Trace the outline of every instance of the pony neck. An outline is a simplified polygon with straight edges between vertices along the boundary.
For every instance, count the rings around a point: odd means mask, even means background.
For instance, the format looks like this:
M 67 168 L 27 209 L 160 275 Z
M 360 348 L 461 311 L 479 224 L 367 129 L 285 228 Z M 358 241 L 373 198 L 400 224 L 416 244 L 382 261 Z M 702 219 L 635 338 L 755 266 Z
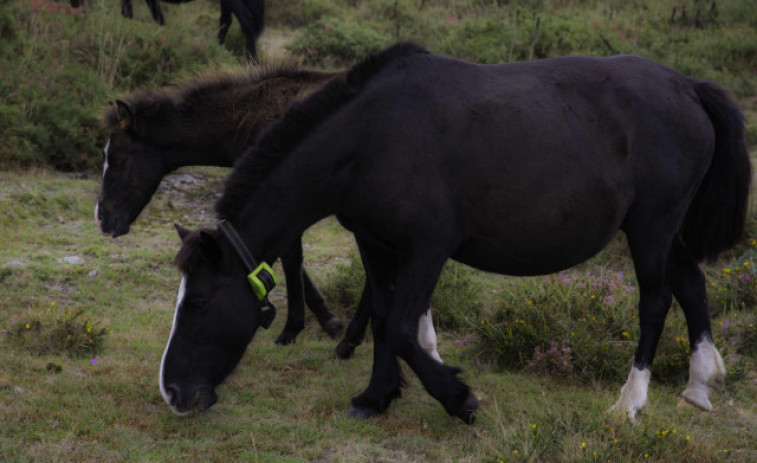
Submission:
M 253 145 L 262 131 L 281 116 L 292 102 L 306 97 L 338 73 L 302 71 L 291 74 L 275 74 L 248 85 L 234 85 L 208 98 L 199 99 L 200 104 L 191 107 L 180 121 L 168 124 L 174 128 L 166 130 L 163 124 L 156 124 L 155 130 L 147 136 L 157 144 L 171 152 L 166 164 L 169 171 L 180 167 L 197 165 L 229 167 L 249 148 Z

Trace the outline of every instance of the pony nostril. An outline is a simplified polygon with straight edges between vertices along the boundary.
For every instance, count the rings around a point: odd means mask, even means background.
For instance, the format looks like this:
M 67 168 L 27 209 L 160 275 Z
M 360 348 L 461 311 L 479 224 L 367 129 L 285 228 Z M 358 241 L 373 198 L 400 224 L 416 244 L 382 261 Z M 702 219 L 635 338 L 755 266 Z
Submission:
M 177 384 L 166 385 L 165 389 L 166 393 L 169 397 L 168 404 L 175 407 L 179 400 L 180 394 L 180 389 Z

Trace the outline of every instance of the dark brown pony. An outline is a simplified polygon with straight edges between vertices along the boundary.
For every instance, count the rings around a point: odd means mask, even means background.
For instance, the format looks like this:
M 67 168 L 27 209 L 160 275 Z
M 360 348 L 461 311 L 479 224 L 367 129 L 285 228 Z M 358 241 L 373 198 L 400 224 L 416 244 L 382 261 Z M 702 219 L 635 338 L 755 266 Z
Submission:
M 637 56 L 567 57 L 501 65 L 479 65 L 433 54 L 416 45 L 400 44 L 359 64 L 289 110 L 236 165 L 215 208 L 226 229 L 234 228 L 256 262 L 272 262 L 314 222 L 333 214 L 355 235 L 366 273 L 374 346 L 373 370 L 366 390 L 351 400 L 350 416 L 364 418 L 383 413 L 400 394 L 404 383 L 398 359 L 404 360 L 449 414 L 471 423 L 479 402 L 458 375 L 459 369 L 434 361 L 417 341 L 418 324 L 447 258 L 488 271 L 521 276 L 553 273 L 578 264 L 600 251 L 621 230 L 626 234 L 638 282 L 640 336 L 629 377 L 612 409 L 633 419 L 646 402 L 653 358 L 673 297 L 679 302 L 687 321 L 691 351 L 690 376 L 682 398 L 699 408 L 712 409 L 708 394 L 724 385 L 725 367 L 713 342 L 703 273 L 697 264 L 735 245 L 744 230 L 752 169 L 745 144 L 742 112 L 722 88 Z M 173 326 L 160 369 L 161 395 L 178 414 L 209 407 L 216 401 L 214 389 L 233 370 L 259 327 L 269 320 L 264 303 L 255 298 L 238 252 L 217 229 L 179 232 L 183 245 L 176 258 L 183 275 Z
M 232 22 L 232 13 L 237 16 L 246 39 L 247 50 L 250 58 L 256 62 L 258 58 L 256 44 L 258 38 L 264 29 L 265 19 L 265 0 L 220 0 L 221 7 L 220 24 L 218 34 L 219 43 L 223 44 L 229 28 Z M 162 26 L 166 23 L 158 0 L 145 0 L 155 21 Z M 133 18 L 132 4 L 130 0 L 121 0 L 123 17 Z M 186 3 L 192 0 L 161 0 L 173 4 Z M 72 0 L 72 6 L 74 1 L 79 2 L 79 0 Z
M 131 225 L 151 199 L 165 175 L 182 166 L 210 166 L 231 167 L 244 150 L 252 145 L 260 132 L 283 114 L 290 103 L 311 93 L 337 74 L 303 70 L 287 65 L 269 68 L 256 67 L 246 72 L 207 76 L 191 80 L 172 88 L 144 91 L 124 101 L 118 100 L 106 109 L 104 124 L 110 135 L 103 153 L 103 178 L 95 210 L 95 218 L 102 232 L 117 237 L 128 233 Z M 287 322 L 276 343 L 291 344 L 304 326 L 304 304 L 308 305 L 325 331 L 334 338 L 341 329 L 341 324 L 325 305 L 325 300 L 302 267 L 302 248 L 298 239 L 281 258 L 287 283 L 288 304 Z M 363 337 L 359 326 L 348 331 L 341 345 L 353 346 L 348 350 L 342 349 L 340 357 L 347 357 Z

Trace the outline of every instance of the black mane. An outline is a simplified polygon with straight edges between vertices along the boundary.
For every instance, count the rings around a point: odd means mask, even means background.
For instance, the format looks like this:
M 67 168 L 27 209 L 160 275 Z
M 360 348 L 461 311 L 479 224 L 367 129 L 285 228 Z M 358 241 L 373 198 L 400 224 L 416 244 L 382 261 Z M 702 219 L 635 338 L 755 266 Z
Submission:
M 220 218 L 234 219 L 241 211 L 240 204 L 244 204 L 247 198 L 281 162 L 298 145 L 327 117 L 348 102 L 358 94 L 362 87 L 387 66 L 396 60 L 412 54 L 429 54 L 427 49 L 414 43 L 402 42 L 374 55 L 355 65 L 343 76 L 333 79 L 329 83 L 306 99 L 292 105 L 285 115 L 265 131 L 255 147 L 249 149 L 236 164 L 234 170 L 225 183 L 224 194 L 217 202 L 215 208 Z
M 305 70 L 290 62 L 283 62 L 269 65 L 249 67 L 203 74 L 178 82 L 171 86 L 163 88 L 142 90 L 123 100 L 132 108 L 136 117 L 147 121 L 154 120 L 154 124 L 147 124 L 152 127 L 159 126 L 166 116 L 179 113 L 182 106 L 198 105 L 212 100 L 222 94 L 247 86 L 254 86 L 266 80 L 281 77 L 296 77 L 313 71 Z M 115 105 L 111 104 L 105 109 L 102 118 L 105 131 L 113 132 L 120 129 L 118 111 Z

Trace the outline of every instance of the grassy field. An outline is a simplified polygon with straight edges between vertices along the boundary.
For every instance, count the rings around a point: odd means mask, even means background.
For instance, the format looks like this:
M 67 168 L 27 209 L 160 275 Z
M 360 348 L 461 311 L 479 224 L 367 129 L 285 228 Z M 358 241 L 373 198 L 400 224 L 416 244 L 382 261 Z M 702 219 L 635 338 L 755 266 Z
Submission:
M 345 418 L 349 398 L 362 390 L 369 376 L 372 357 L 370 344 L 360 347 L 352 361 L 336 361 L 331 354 L 335 343 L 319 331 L 313 318 L 295 345 L 283 347 L 272 344 L 285 318 L 280 315 L 270 331 L 260 332 L 234 375 L 219 390 L 220 402 L 205 414 L 183 418 L 175 417 L 164 403 L 157 386 L 158 365 L 170 328 L 179 276 L 171 263 L 179 242 L 170 224 L 175 220 L 192 227 L 208 222 L 208 203 L 217 190 L 224 172 L 213 168 L 181 172 L 167 180 L 130 235 L 115 240 L 99 235 L 91 215 L 98 178 L 42 171 L 0 174 L 0 218 L 4 232 L 0 244 L 1 264 L 13 261 L 23 263 L 0 268 L 0 328 L 28 330 L 25 343 L 0 333 L 0 460 L 8 461 L 514 461 L 752 461 L 757 456 L 752 439 L 757 428 L 757 379 L 751 370 L 728 382 L 724 393 L 713 394 L 714 412 L 708 413 L 675 407 L 684 382 L 651 382 L 649 402 L 639 425 L 609 421 L 605 412 L 617 397 L 622 381 L 584 382 L 502 370 L 478 356 L 469 333 L 446 331 L 440 333 L 440 352 L 446 362 L 464 367 L 464 377 L 482 399 L 477 423 L 469 427 L 448 416 L 410 374 L 410 387 L 385 416 L 359 423 Z M 36 319 L 50 326 L 78 311 L 106 335 L 100 351 L 74 358 L 61 351 L 38 354 L 33 331 L 22 326 Z M 352 238 L 330 218 L 312 228 L 305 236 L 307 266 L 321 283 L 326 283 L 333 268 L 347 261 L 353 250 Z M 500 293 L 513 281 L 476 272 L 485 292 Z M 286 307 L 282 287 L 273 293 L 280 307 Z M 65 257 L 80 257 L 81 263 L 65 263 Z
M 283 327 L 286 304 L 283 286 L 272 293 L 280 312 L 270 331 L 260 331 L 234 374 L 218 389 L 219 403 L 203 414 L 180 418 L 172 414 L 158 391 L 158 368 L 172 320 L 179 275 L 172 262 L 179 245 L 173 222 L 192 228 L 212 223 L 212 205 L 226 171 L 212 168 L 183 169 L 168 178 L 129 234 L 116 240 L 100 235 L 93 219 L 101 147 L 106 135 L 98 127 L 97 114 L 104 102 L 145 86 L 161 85 L 198 71 L 236 65 L 245 45 L 236 23 L 224 48 L 214 43 L 218 6 L 205 0 L 179 5 L 163 4 L 167 27 L 152 25 L 145 3 L 134 2 L 135 21 L 120 20 L 117 3 L 94 0 L 92 10 L 77 14 L 44 0 L 0 0 L 0 361 L 0 461 L 133 462 L 195 461 L 318 462 L 627 462 L 757 461 L 757 288 L 739 279 L 754 275 L 757 262 L 757 204 L 753 201 L 746 237 L 737 249 L 706 267 L 716 340 L 729 368 L 724 392 L 712 394 L 713 412 L 676 407 L 686 381 L 686 333 L 680 309 L 671 309 L 649 391 L 649 400 L 638 424 L 611 420 L 605 411 L 617 400 L 638 334 L 632 272 L 622 236 L 593 260 L 565 274 L 529 279 L 506 278 L 452 265 L 433 299 L 441 357 L 459 367 L 482 403 L 477 423 L 470 427 L 448 416 L 406 368 L 410 385 L 386 415 L 360 423 L 346 418 L 349 399 L 367 386 L 372 360 L 370 341 L 357 349 L 354 359 L 340 362 L 331 355 L 335 342 L 321 332 L 312 316 L 294 346 L 280 347 L 272 342 Z M 341 68 L 362 53 L 400 39 L 417 39 L 437 51 L 483 63 L 571 54 L 636 53 L 662 61 L 691 74 L 720 81 L 733 90 L 747 116 L 751 143 L 757 143 L 757 11 L 746 1 L 717 2 L 716 16 L 704 1 L 531 0 L 515 2 L 476 0 L 282 0 L 269 3 L 269 22 L 260 47 L 264 58 L 277 59 L 287 53 L 316 67 Z M 313 227 L 304 235 L 306 265 L 343 321 L 350 319 L 358 277 L 353 238 L 331 217 Z M 571 336 L 573 371 L 569 374 L 532 355 L 533 346 L 565 341 Z M 608 281 L 624 271 L 620 286 L 599 295 L 560 282 Z M 552 331 L 538 329 L 532 308 L 565 311 Z M 577 319 L 575 310 L 613 318 L 620 328 L 614 332 L 598 330 L 590 314 Z M 612 311 L 598 303 L 611 295 L 615 301 Z

